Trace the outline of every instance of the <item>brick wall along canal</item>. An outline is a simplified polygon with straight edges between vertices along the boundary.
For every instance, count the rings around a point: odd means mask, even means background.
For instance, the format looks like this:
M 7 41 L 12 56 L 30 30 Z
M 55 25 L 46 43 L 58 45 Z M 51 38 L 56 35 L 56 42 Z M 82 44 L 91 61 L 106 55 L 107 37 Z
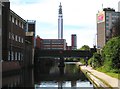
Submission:
M 32 87 L 34 89 L 44 89 L 48 88 L 55 89 L 63 89 L 67 88 L 71 89 L 75 88 L 73 89 L 78 89 L 82 87 L 82 88 L 89 87 L 90 89 L 94 89 L 93 85 L 90 82 L 86 77 L 80 70 L 80 67 L 78 66 L 73 62 L 65 62 L 65 67 L 58 67 L 58 62 L 51 62 L 47 60 L 48 61 L 42 61 L 42 65 L 41 62 L 41 61 L 36 65 L 34 69 L 30 69 L 22 70 L 16 73 L 12 74 L 8 76 L 7 75 L 3 77 L 3 87 Z

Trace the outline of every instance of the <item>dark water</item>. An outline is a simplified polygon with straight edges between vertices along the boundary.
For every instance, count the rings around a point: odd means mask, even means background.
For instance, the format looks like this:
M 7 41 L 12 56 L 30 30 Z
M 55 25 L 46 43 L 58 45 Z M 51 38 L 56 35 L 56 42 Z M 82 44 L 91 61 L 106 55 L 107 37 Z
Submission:
M 58 67 L 58 62 L 54 63 L 47 61 L 48 62 L 43 62 L 41 65 L 41 62 L 36 65 L 34 69 L 28 69 L 20 70 L 16 72 L 5 76 L 4 74 L 2 81 L 3 83 L 3 88 L 8 87 L 30 87 L 34 89 L 47 89 L 45 88 L 52 89 L 67 89 L 65 88 L 72 89 L 84 89 L 85 87 L 89 87 L 90 89 L 94 89 L 93 86 L 85 76 L 80 70 L 79 65 L 78 67 L 75 63 L 69 62 L 65 62 L 65 67 Z

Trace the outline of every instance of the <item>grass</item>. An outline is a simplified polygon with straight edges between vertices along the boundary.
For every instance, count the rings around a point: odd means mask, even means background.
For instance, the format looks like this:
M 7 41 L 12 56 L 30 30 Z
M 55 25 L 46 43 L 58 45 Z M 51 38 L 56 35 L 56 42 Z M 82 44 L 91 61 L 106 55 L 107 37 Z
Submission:
M 116 78 L 120 80 L 120 73 L 115 73 L 110 71 L 106 71 L 104 68 L 100 67 L 101 68 L 97 68 L 96 70 L 104 73 L 114 78 Z
M 120 80 L 120 73 L 109 73 L 107 72 L 106 74 L 112 77 L 116 78 Z

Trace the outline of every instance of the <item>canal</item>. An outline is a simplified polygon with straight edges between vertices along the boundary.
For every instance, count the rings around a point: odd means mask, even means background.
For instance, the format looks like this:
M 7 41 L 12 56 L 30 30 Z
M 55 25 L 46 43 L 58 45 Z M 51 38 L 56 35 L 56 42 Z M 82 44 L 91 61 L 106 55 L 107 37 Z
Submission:
M 47 89 L 45 88 L 52 89 L 67 89 L 65 88 L 72 89 L 83 89 L 87 87 L 87 88 L 94 89 L 94 87 L 84 74 L 81 71 L 79 66 L 74 62 L 65 62 L 65 66 L 63 67 L 58 67 L 59 64 L 58 61 L 51 60 L 53 61 L 45 60 L 40 60 L 39 63 L 36 64 L 34 68 L 26 69 L 24 69 L 10 73 L 7 75 L 8 74 L 3 75 L 2 82 L 3 88 L 18 87 L 31 87 L 33 89 Z

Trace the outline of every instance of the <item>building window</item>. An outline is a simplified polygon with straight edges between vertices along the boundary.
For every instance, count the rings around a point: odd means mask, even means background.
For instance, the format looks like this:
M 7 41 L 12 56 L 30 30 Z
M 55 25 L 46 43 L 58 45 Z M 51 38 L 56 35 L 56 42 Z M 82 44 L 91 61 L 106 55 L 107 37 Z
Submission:
M 8 53 L 8 60 L 10 60 L 10 50 Z
M 9 31 L 9 39 L 11 39 L 11 33 Z
M 15 41 L 17 41 L 17 34 L 15 37 Z
M 17 24 L 19 27 L 19 20 L 17 20 Z
M 16 18 L 14 18 L 14 22 L 16 25 Z
M 106 23 L 106 26 L 109 26 L 109 23 Z
M 106 26 L 106 30 L 109 30 L 108 26 L 107 28 Z
M 23 27 L 23 22 L 22 25 L 22 30 L 24 26 Z
M 14 17 L 12 15 L 12 21 L 14 24 Z
M 19 26 L 20 28 L 20 24 L 21 24 L 19 20 Z
M 20 35 L 19 37 L 19 43 L 20 41 Z
M 23 38 L 21 38 L 21 42 L 23 43 Z
M 12 50 L 11 56 L 11 60 L 14 60 L 14 52 Z
M 12 32 L 12 40 L 14 40 L 14 34 Z
M 15 60 L 17 60 L 17 52 L 15 52 Z
M 12 21 L 12 15 L 9 16 L 9 21 Z
M 18 25 L 18 21 L 17 18 L 15 23 L 17 24 L 15 25 Z
M 20 51 L 18 54 L 18 60 L 20 60 Z
M 23 60 L 23 54 L 21 52 L 21 60 Z
M 106 16 L 109 16 L 109 13 L 106 13 Z
M 106 19 L 107 23 L 109 20 L 110 19 Z

